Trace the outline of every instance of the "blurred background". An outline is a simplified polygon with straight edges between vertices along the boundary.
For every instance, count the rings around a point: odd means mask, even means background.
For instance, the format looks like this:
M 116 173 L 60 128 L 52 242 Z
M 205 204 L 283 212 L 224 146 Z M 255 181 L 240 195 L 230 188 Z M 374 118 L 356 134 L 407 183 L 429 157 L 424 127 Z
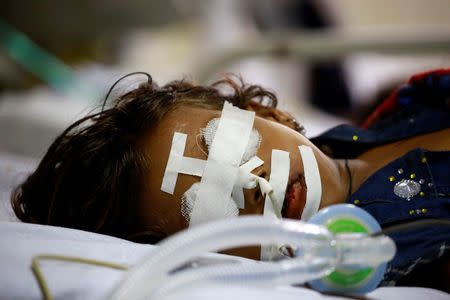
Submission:
M 450 66 L 450 1 L 446 0 L 303 0 L 162 0 L 158 1 L 138 0 L 39 0 L 0 0 L 0 153 L 4 159 L 33 163 L 42 157 L 55 136 L 71 123 L 96 107 L 108 89 L 120 76 L 133 71 L 148 71 L 160 85 L 175 79 L 187 78 L 200 83 L 211 83 L 224 72 L 234 72 L 242 75 L 247 82 L 261 85 L 274 91 L 279 96 L 279 107 L 292 113 L 306 129 L 307 136 L 313 136 L 337 124 L 346 123 L 358 124 L 376 102 L 414 73 L 430 69 Z M 120 94 L 144 78 L 137 77 L 122 82 L 114 92 Z

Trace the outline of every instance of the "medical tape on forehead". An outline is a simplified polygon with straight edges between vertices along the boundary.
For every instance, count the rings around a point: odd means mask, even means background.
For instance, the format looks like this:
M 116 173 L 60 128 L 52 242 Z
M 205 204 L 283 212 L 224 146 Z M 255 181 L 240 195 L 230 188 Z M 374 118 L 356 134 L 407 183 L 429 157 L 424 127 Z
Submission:
M 238 215 L 238 210 L 231 196 L 232 191 L 239 171 L 239 166 L 246 148 L 253 126 L 255 112 L 247 111 L 231 106 L 233 105 L 225 101 L 219 124 L 213 140 L 200 184 L 192 211 L 190 221 L 190 225 L 202 223 L 211 220 Z
M 281 209 L 284 203 L 286 190 L 289 178 L 290 164 L 289 152 L 273 149 L 271 159 L 271 172 L 269 182 L 273 190 L 273 195 L 276 201 L 277 208 L 275 209 L 269 196 L 270 195 L 266 195 L 263 213 L 264 217 L 275 218 L 281 214 Z M 275 245 L 262 245 L 261 250 L 261 260 L 272 260 L 279 255 L 278 247 Z M 274 210 L 277 209 L 278 213 Z
M 185 149 L 187 135 L 183 133 L 175 132 L 172 140 L 172 144 L 162 183 L 161 190 L 173 195 L 179 172 L 180 173 L 197 176 L 202 176 L 206 163 L 206 161 L 199 159 L 192 158 L 183 156 Z
M 206 165 L 206 160 L 199 159 L 188 157 L 183 157 L 181 161 L 181 165 L 179 171 L 179 173 L 190 175 L 199 176 L 200 178 L 203 174 L 204 169 Z
M 245 200 L 244 196 L 243 189 L 244 188 L 248 189 L 255 188 L 257 184 L 256 178 L 251 178 L 251 171 L 262 165 L 265 162 L 256 156 L 253 156 L 249 161 L 244 164 L 240 166 L 234 187 L 233 186 L 232 197 L 236 203 L 237 207 L 241 209 L 245 208 Z
M 320 174 L 315 156 L 311 147 L 306 146 L 302 145 L 299 149 L 303 164 L 304 172 L 304 176 L 307 189 L 306 194 L 306 203 L 301 216 L 301 220 L 308 221 L 312 216 L 316 214 L 320 206 L 322 189 L 321 180 Z
M 169 156 L 164 175 L 161 186 L 161 190 L 170 194 L 173 194 L 177 179 L 186 144 L 187 135 L 179 132 L 175 132 L 173 136 L 171 148 L 169 154 Z

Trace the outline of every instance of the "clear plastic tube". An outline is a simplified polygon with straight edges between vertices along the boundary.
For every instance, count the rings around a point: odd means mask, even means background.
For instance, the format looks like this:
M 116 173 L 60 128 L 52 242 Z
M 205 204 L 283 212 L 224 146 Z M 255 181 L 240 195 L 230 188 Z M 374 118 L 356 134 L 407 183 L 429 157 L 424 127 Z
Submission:
M 151 299 L 162 299 L 166 296 L 174 292 L 181 292 L 196 286 L 201 282 L 202 285 L 215 283 L 240 285 L 249 286 L 273 286 L 280 285 L 299 284 L 314 278 L 319 278 L 327 275 L 334 270 L 333 265 L 328 258 L 315 258 L 312 260 L 298 259 L 274 263 L 258 263 L 226 265 L 193 269 L 171 276 L 169 281 L 163 286 L 152 292 Z
M 203 280 L 233 282 L 237 283 L 248 282 L 255 284 L 285 284 L 300 283 L 313 278 L 319 278 L 327 274 L 336 266 L 344 264 L 377 264 L 391 259 L 395 253 L 395 244 L 387 237 L 370 238 L 357 235 L 346 235 L 342 238 L 335 236 L 322 226 L 293 220 L 281 220 L 264 218 L 260 216 L 246 216 L 237 218 L 218 221 L 201 226 L 194 227 L 174 235 L 160 243 L 159 247 L 153 249 L 127 273 L 125 277 L 111 292 L 107 299 L 140 299 L 144 297 L 157 299 L 171 289 L 183 287 L 194 281 Z M 169 272 L 182 264 L 208 251 L 216 251 L 234 247 L 254 245 L 259 244 L 286 244 L 293 245 L 302 256 L 296 258 L 272 263 L 245 265 L 232 265 L 181 272 L 171 276 Z M 371 257 L 370 261 L 366 260 L 369 249 Z M 365 255 L 353 255 L 361 250 Z

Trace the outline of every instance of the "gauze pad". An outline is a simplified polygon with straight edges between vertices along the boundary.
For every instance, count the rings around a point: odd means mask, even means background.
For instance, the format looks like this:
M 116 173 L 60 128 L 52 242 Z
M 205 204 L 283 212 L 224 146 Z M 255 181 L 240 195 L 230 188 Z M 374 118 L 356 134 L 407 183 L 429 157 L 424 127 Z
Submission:
M 247 162 L 253 157 L 255 156 L 260 145 L 261 141 L 261 137 L 259 133 L 256 129 L 253 129 L 250 135 L 241 163 Z M 207 146 L 209 151 L 216 132 L 219 124 L 220 118 L 215 118 L 208 122 L 207 126 L 205 128 L 201 129 L 201 133 Z
M 198 190 L 200 183 L 198 182 L 196 183 L 195 183 L 183 194 L 181 204 L 181 211 L 182 215 L 189 224 L 190 220 L 192 211 L 197 195 Z
M 277 218 L 277 215 L 281 214 L 281 209 L 284 203 L 286 190 L 289 178 L 290 164 L 289 152 L 273 149 L 271 159 L 271 172 L 269 182 L 273 190 L 273 195 L 277 203 L 277 208 L 273 208 L 272 202 L 268 195 L 266 195 L 263 216 L 271 218 Z M 262 245 L 261 250 L 261 260 L 272 260 L 279 256 L 278 246 L 274 245 Z M 275 211 L 277 209 L 277 214 Z
M 190 226 L 206 222 L 212 220 L 238 215 L 238 209 L 234 210 L 235 204 L 231 197 L 232 192 L 243 156 L 249 140 L 253 125 L 255 113 L 254 112 L 242 110 L 233 106 L 232 104 L 225 102 L 220 119 L 211 144 L 209 148 L 209 154 L 194 204 L 190 218 Z
M 307 189 L 306 198 L 306 203 L 301 216 L 301 220 L 308 221 L 312 216 L 316 214 L 319 208 L 321 200 L 321 194 L 322 190 L 320 173 L 318 167 L 316 159 L 312 150 L 310 147 L 302 145 L 303 146 L 299 146 L 300 156 L 301 154 L 304 170 L 304 176 Z

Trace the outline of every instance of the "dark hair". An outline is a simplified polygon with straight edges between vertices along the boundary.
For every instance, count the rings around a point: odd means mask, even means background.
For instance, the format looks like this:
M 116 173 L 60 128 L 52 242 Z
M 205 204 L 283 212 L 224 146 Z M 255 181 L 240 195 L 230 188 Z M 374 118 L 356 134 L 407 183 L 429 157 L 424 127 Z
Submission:
M 14 190 L 11 199 L 13 209 L 18 218 L 25 222 L 61 226 L 102 233 L 125 238 L 138 230 L 133 220 L 132 204 L 137 202 L 141 195 L 143 178 L 148 171 L 148 163 L 149 159 L 139 145 L 142 136 L 157 125 L 168 112 L 181 105 L 192 105 L 217 109 L 221 110 L 225 100 L 241 108 L 245 107 L 250 100 L 265 102 L 266 106 L 275 107 L 278 102 L 274 94 L 258 86 L 245 84 L 239 77 L 235 80 L 229 76 L 209 86 L 196 85 L 184 80 L 171 82 L 162 87 L 155 85 L 149 73 L 137 72 L 124 76 L 112 86 L 106 97 L 100 112 L 90 114 L 74 123 L 55 139 L 37 168 L 23 183 Z M 122 78 L 139 73 L 148 76 L 148 80 L 137 88 L 117 98 L 105 110 L 105 105 L 112 89 Z M 230 94 L 224 94 L 220 86 L 232 87 Z

